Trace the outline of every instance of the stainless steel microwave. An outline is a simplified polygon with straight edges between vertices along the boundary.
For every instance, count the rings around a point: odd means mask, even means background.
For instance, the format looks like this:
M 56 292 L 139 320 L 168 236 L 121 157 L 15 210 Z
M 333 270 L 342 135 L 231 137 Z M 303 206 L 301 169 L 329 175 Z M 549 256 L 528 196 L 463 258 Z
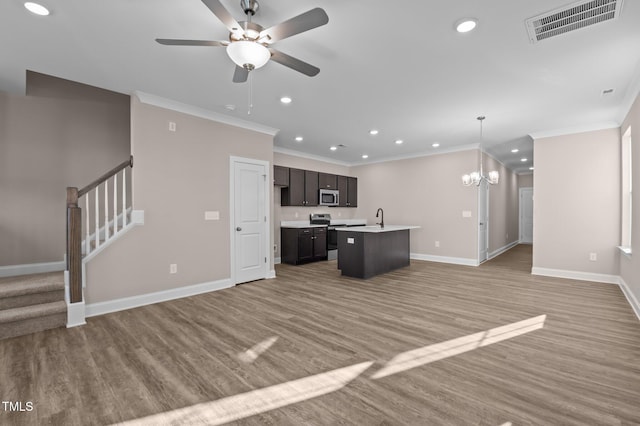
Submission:
M 339 206 L 339 191 L 337 190 L 319 189 L 319 205 L 324 206 Z

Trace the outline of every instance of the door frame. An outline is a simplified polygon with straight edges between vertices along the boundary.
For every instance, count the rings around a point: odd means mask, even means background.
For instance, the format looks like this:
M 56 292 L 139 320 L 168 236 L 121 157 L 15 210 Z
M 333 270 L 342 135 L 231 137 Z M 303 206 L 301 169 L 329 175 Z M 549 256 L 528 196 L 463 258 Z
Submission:
M 230 279 L 233 286 L 237 285 L 236 278 L 236 264 L 235 251 L 236 247 L 235 240 L 235 180 L 235 167 L 236 163 L 243 163 L 264 166 L 265 172 L 264 186 L 265 196 L 265 204 L 264 208 L 266 219 L 264 223 L 265 241 L 265 254 L 267 257 L 267 262 L 265 262 L 263 279 L 270 277 L 271 253 L 270 249 L 271 245 L 271 226 L 270 207 L 271 203 L 270 194 L 271 170 L 269 161 L 234 156 L 230 156 L 229 169 L 230 182 L 229 201 L 229 221 L 230 243 Z
M 484 179 L 478 187 L 478 207 L 477 211 L 478 241 L 478 246 L 477 261 L 478 265 L 488 260 L 489 260 L 489 247 L 490 243 L 489 238 L 490 199 L 490 186 Z M 481 199 L 484 195 L 485 199 L 485 214 L 484 221 L 486 252 L 486 258 L 481 260 L 480 257 L 482 250 L 480 246 L 482 239 L 481 237 L 482 229 L 480 225 L 481 217 L 480 211 Z
M 519 205 L 519 239 L 518 237 L 519 243 L 523 243 L 523 226 L 522 215 L 523 217 L 522 202 L 523 190 L 531 190 L 532 198 L 533 200 L 533 187 L 520 187 L 519 190 L 519 199 L 518 197 Z M 532 231 L 532 238 L 530 242 L 524 242 L 524 244 L 533 244 L 533 228 Z M 533 227 L 533 217 L 532 219 L 532 229 Z M 532 205 L 532 211 L 533 209 L 533 203 Z M 533 210 L 532 213 L 533 215 Z

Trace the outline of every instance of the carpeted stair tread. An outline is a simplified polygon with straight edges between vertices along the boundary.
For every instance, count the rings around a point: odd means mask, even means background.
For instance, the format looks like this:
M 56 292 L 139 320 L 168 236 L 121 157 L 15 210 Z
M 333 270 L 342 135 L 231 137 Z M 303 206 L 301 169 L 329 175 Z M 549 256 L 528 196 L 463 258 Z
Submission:
M 5 298 L 52 291 L 64 290 L 64 275 L 60 272 L 52 273 L 37 274 L 14 277 L 6 277 L 0 279 L 0 298 Z
M 23 320 L 52 315 L 66 313 L 66 305 L 65 301 L 60 301 L 56 302 L 53 302 L 16 308 L 3 310 L 0 311 L 0 324 L 5 324 Z

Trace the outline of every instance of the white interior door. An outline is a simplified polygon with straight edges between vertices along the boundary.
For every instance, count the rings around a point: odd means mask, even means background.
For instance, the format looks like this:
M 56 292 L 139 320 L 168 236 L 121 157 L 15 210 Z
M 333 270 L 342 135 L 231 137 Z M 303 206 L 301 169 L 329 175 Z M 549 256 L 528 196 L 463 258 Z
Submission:
M 233 263 L 235 263 L 234 276 L 236 284 L 259 279 L 266 278 L 268 267 L 267 263 L 266 242 L 268 235 L 267 213 L 265 204 L 267 175 L 265 165 L 241 161 L 233 161 L 233 220 L 232 227 L 234 246 L 235 246 Z
M 519 216 L 520 230 L 520 243 L 526 243 L 531 244 L 533 241 L 533 188 L 520 188 Z
M 481 263 L 487 260 L 488 256 L 488 246 L 489 242 L 488 233 L 488 221 L 489 217 L 488 210 L 489 203 L 488 201 L 489 195 L 488 184 L 483 180 L 479 187 L 478 194 L 478 263 Z

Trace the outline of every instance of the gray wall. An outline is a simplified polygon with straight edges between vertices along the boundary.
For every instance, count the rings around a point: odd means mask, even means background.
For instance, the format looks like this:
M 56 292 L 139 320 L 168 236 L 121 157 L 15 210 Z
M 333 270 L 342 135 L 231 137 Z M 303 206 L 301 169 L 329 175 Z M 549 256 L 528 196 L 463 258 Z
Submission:
M 498 161 L 487 155 L 485 161 L 486 173 L 492 170 L 497 170 L 500 174 L 500 179 L 498 185 L 489 186 L 489 256 L 495 255 L 511 244 L 516 242 L 519 238 L 519 207 L 518 176 Z
M 356 215 L 367 219 L 369 223 L 376 223 L 375 215 L 378 207 L 384 208 L 386 224 L 418 225 L 422 228 L 411 231 L 411 252 L 417 254 L 450 257 L 477 261 L 477 187 L 463 187 L 461 180 L 462 175 L 477 166 L 477 150 L 464 151 L 353 167 L 351 172 L 359 178 L 359 203 Z M 472 212 L 472 218 L 463 218 L 462 214 L 464 210 Z M 440 247 L 435 247 L 435 241 L 440 241 Z
M 35 96 L 23 96 L 0 93 L 0 251 L 0 266 L 5 266 L 62 261 L 66 248 L 65 222 L 66 186 L 84 186 L 130 156 L 130 100 L 127 96 L 30 72 L 27 82 L 35 80 L 32 92 Z
M 534 211 L 533 268 L 584 272 L 596 274 L 619 275 L 618 246 L 620 242 L 620 130 L 616 128 L 603 130 L 536 139 L 534 143 Z M 589 261 L 590 253 L 597 253 L 597 261 Z
M 630 256 L 619 254 L 620 275 L 632 293 L 635 300 L 636 308 L 636 312 L 640 317 L 640 196 L 635 195 L 632 200 L 632 231 L 631 242 L 633 254 Z M 631 126 L 632 138 L 632 181 L 632 188 L 640 188 L 640 145 L 637 144 L 640 139 L 640 96 L 638 96 L 622 125 L 621 130 L 623 136 Z
M 273 136 L 143 103 L 134 97 L 132 101 L 132 150 L 135 160 L 133 170 L 133 209 L 144 211 L 145 224 L 134 228 L 125 234 L 87 264 L 87 286 L 85 294 L 87 303 L 91 304 L 178 288 L 190 285 L 214 282 L 230 278 L 230 219 L 229 215 L 230 179 L 230 155 L 268 161 L 271 166 L 273 159 Z M 204 211 L 220 211 L 220 221 L 204 221 Z M 172 262 L 178 264 L 178 274 L 169 274 L 169 266 Z M 176 122 L 177 132 L 168 130 L 168 122 Z

